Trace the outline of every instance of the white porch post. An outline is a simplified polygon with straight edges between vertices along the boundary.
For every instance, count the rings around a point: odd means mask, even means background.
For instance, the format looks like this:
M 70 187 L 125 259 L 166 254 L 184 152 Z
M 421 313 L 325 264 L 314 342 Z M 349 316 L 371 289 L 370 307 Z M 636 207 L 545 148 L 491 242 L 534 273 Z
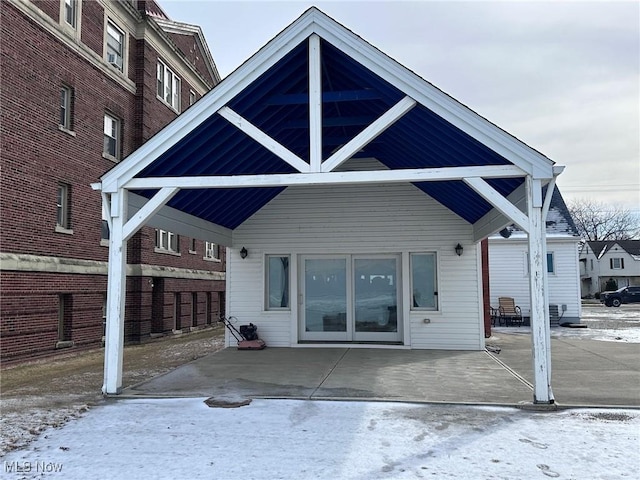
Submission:
M 533 370 L 534 376 L 534 403 L 543 403 L 550 404 L 554 402 L 551 386 L 550 338 L 550 328 L 547 309 L 545 303 L 546 294 L 545 290 L 546 284 L 545 278 L 546 274 L 545 263 L 546 249 L 544 244 L 545 236 L 545 223 L 543 219 L 542 190 L 540 181 L 527 176 L 527 203 L 529 223 L 528 242 L 529 254 L 528 258 L 529 268 L 531 310 L 530 314 Z
M 110 216 L 110 232 L 107 295 L 106 329 L 105 342 L 104 382 L 102 388 L 103 394 L 118 394 L 122 386 L 123 356 L 126 277 L 127 242 L 124 236 L 123 228 L 126 220 L 127 198 L 125 189 L 120 189 L 115 193 L 111 193 Z

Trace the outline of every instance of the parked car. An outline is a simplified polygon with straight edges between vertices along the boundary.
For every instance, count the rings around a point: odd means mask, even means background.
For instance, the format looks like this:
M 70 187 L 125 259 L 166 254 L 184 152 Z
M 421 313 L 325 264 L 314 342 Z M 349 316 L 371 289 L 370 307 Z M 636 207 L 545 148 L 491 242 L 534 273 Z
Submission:
M 627 286 L 614 291 L 601 292 L 600 301 L 607 306 L 619 307 L 622 303 L 640 303 L 640 286 Z

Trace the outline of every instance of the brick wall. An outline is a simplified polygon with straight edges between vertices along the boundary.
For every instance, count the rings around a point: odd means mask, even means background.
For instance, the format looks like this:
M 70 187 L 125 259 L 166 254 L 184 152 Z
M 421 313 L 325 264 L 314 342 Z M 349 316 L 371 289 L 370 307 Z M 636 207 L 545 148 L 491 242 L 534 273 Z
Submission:
M 156 98 L 156 65 L 158 54 L 145 41 L 129 36 L 128 79 L 115 80 L 72 50 L 9 2 L 2 3 L 1 35 L 0 144 L 2 151 L 2 174 L 0 178 L 0 244 L 3 253 L 36 255 L 40 258 L 59 257 L 106 262 L 109 248 L 101 245 L 101 196 L 89 186 L 116 164 L 103 156 L 103 123 L 106 110 L 122 120 L 122 157 L 126 156 L 176 117 L 177 113 Z M 43 272 L 15 272 L 3 270 L 0 274 L 0 356 L 1 360 L 25 358 L 69 350 L 57 348 L 71 344 L 78 348 L 101 345 L 103 333 L 103 309 L 107 276 Z M 206 325 L 206 293 L 212 297 L 212 310 L 216 315 L 219 295 L 224 291 L 224 281 L 165 278 L 129 277 L 127 281 L 125 332 L 127 341 L 140 341 L 154 333 L 169 333 L 174 327 L 174 293 L 181 293 L 180 317 L 183 327 L 192 326 L 192 292 L 196 293 L 196 326 Z M 197 254 L 188 254 L 190 239 L 181 238 L 181 256 L 154 253 L 155 229 L 145 228 L 129 241 L 128 263 L 171 266 L 178 269 L 224 271 L 224 262 L 203 261 L 204 241 L 197 242 Z M 104 10 L 100 2 L 82 2 L 81 42 L 99 56 L 103 56 Z M 70 232 L 56 232 L 57 190 L 60 181 L 70 186 Z M 63 84 L 73 89 L 71 132 L 59 129 L 60 89 Z M 48 16 L 58 23 L 60 2 L 33 2 Z M 188 106 L 189 84 L 183 79 L 183 106 Z M 64 305 L 63 323 L 59 323 L 61 299 Z M 132 93 L 130 80 L 134 82 L 136 93 Z
M 0 325 L 0 358 L 4 361 L 18 358 L 35 357 L 58 351 L 69 351 L 56 348 L 59 341 L 72 341 L 75 348 L 101 346 L 103 332 L 103 311 L 107 277 L 98 275 L 81 275 L 46 273 L 34 273 L 26 275 L 22 273 L 1 271 L 2 294 L 0 301 L 1 320 Z M 174 309 L 176 294 L 180 297 L 180 327 L 188 331 L 190 327 L 203 327 L 217 320 L 220 309 L 220 297 L 224 295 L 224 281 L 213 281 L 142 277 L 127 277 L 126 299 L 125 336 L 128 342 L 137 342 L 149 337 L 151 333 L 169 333 L 175 329 Z M 63 337 L 59 331 L 59 312 L 61 307 L 60 296 L 65 301 L 64 330 Z M 196 295 L 196 320 L 192 322 L 192 294 Z M 209 315 L 207 319 L 207 293 L 210 297 Z
M 170 33 L 169 36 L 183 54 L 204 78 L 209 78 L 209 74 L 204 59 L 204 54 L 198 46 L 195 37 L 191 35 L 185 35 L 174 33 Z M 188 98 L 188 96 L 183 98 Z

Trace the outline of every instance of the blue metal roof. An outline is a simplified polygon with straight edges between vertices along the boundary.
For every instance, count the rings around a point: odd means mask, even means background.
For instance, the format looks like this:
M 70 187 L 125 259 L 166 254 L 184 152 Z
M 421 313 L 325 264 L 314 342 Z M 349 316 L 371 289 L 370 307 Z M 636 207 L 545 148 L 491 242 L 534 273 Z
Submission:
M 229 107 L 308 163 L 310 156 L 309 133 L 309 86 L 308 43 L 305 39 L 279 61 L 227 103 Z M 210 116 L 138 174 L 136 178 L 146 177 L 298 173 L 293 167 L 246 135 L 219 115 L 212 111 Z M 321 43 L 322 105 L 322 143 L 323 160 L 328 158 L 336 149 L 350 140 L 404 97 L 404 93 L 323 39 Z M 422 105 L 417 105 L 363 149 L 357 156 L 374 157 L 390 169 L 493 165 L 507 165 L 512 163 Z M 233 189 L 182 190 L 167 204 L 177 209 L 231 229 L 237 227 L 281 192 L 285 188 L 245 188 Z M 491 210 L 492 206 L 461 181 L 416 183 L 418 188 L 469 222 L 474 223 Z M 490 184 L 504 196 L 508 195 L 523 183 L 524 178 L 492 179 Z M 155 191 L 137 191 L 150 199 Z

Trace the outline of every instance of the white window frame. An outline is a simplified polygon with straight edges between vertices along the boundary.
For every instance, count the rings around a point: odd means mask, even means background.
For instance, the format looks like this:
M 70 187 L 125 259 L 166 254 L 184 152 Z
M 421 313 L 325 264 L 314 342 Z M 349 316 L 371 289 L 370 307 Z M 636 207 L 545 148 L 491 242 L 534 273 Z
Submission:
M 108 221 L 105 214 L 103 209 L 101 217 L 100 236 L 100 246 L 109 246 L 110 232 Z
M 548 251 L 547 254 L 546 269 L 547 267 L 547 274 L 552 275 L 556 275 L 555 256 L 554 251 Z M 527 251 L 525 254 L 525 276 L 529 276 L 529 254 Z M 549 258 L 551 260 L 549 263 Z
M 155 253 L 166 253 L 176 255 L 180 255 L 179 247 L 180 241 L 179 235 L 169 231 L 158 229 L 156 229 L 156 234 Z
M 219 245 L 215 243 L 206 241 L 205 243 L 205 247 L 203 259 L 211 261 L 220 261 Z
M 126 34 L 116 23 L 109 18 L 107 20 L 105 27 L 105 56 L 105 60 L 114 68 L 121 72 L 126 74 L 125 68 L 126 62 Z M 114 42 L 109 42 L 110 38 L 114 40 Z M 114 44 L 120 47 L 115 49 Z M 116 38 L 117 34 L 120 38 Z
M 67 25 L 74 29 L 77 28 L 79 1 L 77 0 L 63 0 L 63 7 L 64 15 L 60 18 L 63 18 Z
M 162 60 L 158 59 L 157 62 L 157 97 L 163 102 L 179 113 L 181 106 L 181 80 Z
M 291 284 L 292 278 L 291 271 L 292 267 L 290 255 L 282 254 L 265 254 L 264 273 L 264 307 L 265 311 L 291 311 Z M 270 258 L 288 258 L 287 280 L 288 294 L 287 293 L 288 304 L 285 306 L 271 306 L 269 301 L 270 285 L 269 278 L 270 280 Z
M 60 0 L 60 7 L 59 22 L 64 31 L 76 38 L 80 38 L 80 34 L 82 15 L 82 6 L 83 2 L 80 0 Z M 71 22 L 67 20 L 67 14 L 70 10 L 72 14 Z
M 439 290 L 440 292 L 439 283 L 440 279 L 439 270 L 439 260 L 437 252 L 431 251 L 427 251 L 423 252 L 411 252 L 409 255 L 409 261 L 410 299 L 410 311 L 430 311 L 435 312 L 440 311 L 440 305 Z M 428 255 L 433 257 L 434 271 L 434 298 L 435 306 L 429 307 L 414 306 L 414 272 L 413 274 L 414 258 L 417 256 L 424 256 Z
M 619 270 L 623 269 L 623 261 L 621 257 L 611 257 L 612 262 L 611 263 L 611 269 L 614 270 Z
M 59 182 L 57 186 L 57 192 L 56 207 L 57 211 L 55 231 L 61 233 L 72 234 L 73 230 L 71 229 L 70 214 L 70 197 L 71 187 L 68 183 Z
M 73 131 L 72 118 L 72 110 L 73 88 L 67 85 L 62 84 L 60 88 L 60 119 L 59 128 L 64 131 L 71 132 Z
M 197 96 L 195 91 L 191 90 L 189 92 L 189 104 L 190 106 L 197 102 Z
M 103 157 L 118 161 L 120 160 L 121 152 L 120 154 L 121 146 L 121 119 L 108 112 L 105 112 L 103 126 Z M 113 154 L 111 151 L 111 141 L 113 141 L 114 147 Z

